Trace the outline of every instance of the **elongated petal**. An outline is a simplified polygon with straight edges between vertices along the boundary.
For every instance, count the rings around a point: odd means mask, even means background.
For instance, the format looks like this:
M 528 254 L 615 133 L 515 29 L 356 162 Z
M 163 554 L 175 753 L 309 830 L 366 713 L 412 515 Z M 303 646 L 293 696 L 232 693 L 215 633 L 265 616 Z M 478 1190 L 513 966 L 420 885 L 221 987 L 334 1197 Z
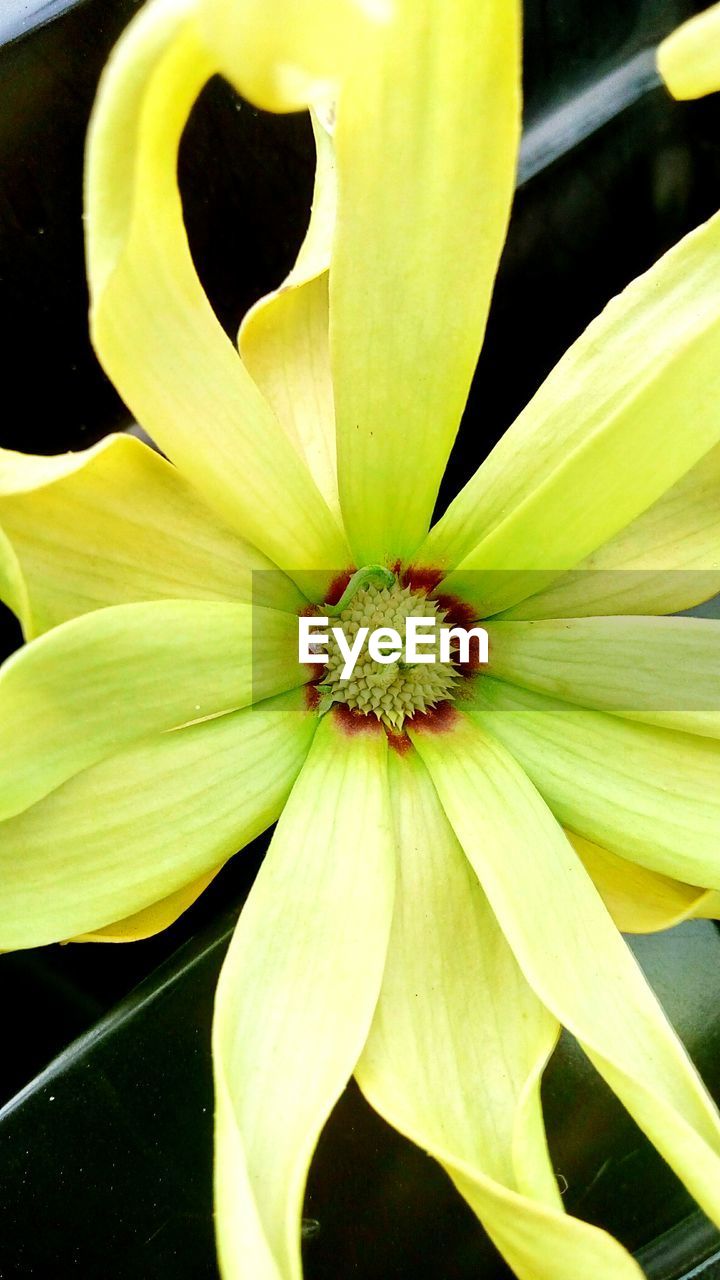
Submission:
M 244 96 L 266 110 L 281 112 L 297 110 L 335 96 L 340 82 L 354 63 L 364 55 L 376 26 L 390 19 L 396 0 L 248 0 L 228 4 L 226 0 L 197 0 L 203 36 L 215 53 L 219 68 Z
M 312 117 L 317 153 L 317 164 L 312 212 L 308 230 L 294 268 L 278 290 L 261 300 L 245 317 L 238 336 L 242 360 L 269 402 L 297 452 L 301 455 L 331 510 L 339 515 L 333 390 L 330 364 L 328 272 L 335 221 L 336 189 L 334 152 L 331 138 L 315 112 Z
M 329 716 L 320 723 L 311 752 L 280 821 L 267 856 L 241 918 L 219 981 L 213 1043 L 216 1078 L 216 1199 L 218 1246 L 223 1280 L 299 1280 L 302 1196 L 310 1159 L 323 1124 L 353 1070 L 365 1042 L 379 992 L 391 922 L 395 877 L 395 860 L 387 803 L 386 738 L 377 732 L 345 738 Z
M 209 871 L 182 888 L 137 913 L 95 931 L 72 939 L 76 942 L 94 942 L 117 943 L 137 941 L 148 938 L 169 927 L 195 902 L 216 875 L 219 868 Z
M 148 740 L 82 772 L 25 812 L 0 824 L 0 950 L 29 947 L 92 932 L 154 904 L 214 868 L 269 826 L 278 816 L 308 750 L 317 719 L 305 709 L 304 693 L 295 691 L 253 707 Z
M 693 607 L 720 592 L 720 446 L 710 450 L 690 471 L 646 511 L 589 556 L 577 568 L 559 577 L 553 584 L 500 615 L 506 618 L 531 619 L 621 614 L 669 614 Z
M 706 1212 L 714 1221 L 720 1221 L 720 1116 L 635 961 L 610 918 L 579 859 L 532 783 L 502 745 L 469 721 L 459 718 L 453 732 L 442 735 L 413 731 L 412 738 L 429 769 L 446 812 L 528 981 L 544 1004 L 578 1039 L 587 1055 Z
M 0 522 L 14 554 L 15 571 L 0 575 L 0 596 L 19 616 L 28 639 L 79 614 L 104 606 L 162 598 L 240 601 L 295 611 L 305 602 L 295 586 L 262 554 L 223 525 L 173 466 L 135 438 L 118 434 L 85 451 L 50 458 L 0 451 Z
M 524 768 L 563 825 L 610 850 L 669 877 L 720 891 L 720 849 L 717 838 L 720 819 L 720 745 L 719 741 L 627 721 L 609 714 L 578 707 L 487 676 L 478 680 L 471 715 L 507 747 Z
M 297 620 L 290 613 L 215 602 L 159 601 L 143 604 L 116 606 L 90 613 L 60 626 L 13 654 L 0 671 L 0 819 L 10 817 L 38 800 L 73 775 L 142 738 L 241 707 L 303 684 L 309 673 L 297 661 Z
M 93 340 L 103 365 L 139 421 L 227 523 L 282 566 L 317 573 L 317 589 L 322 594 L 333 566 L 345 567 L 349 555 L 337 525 L 309 475 L 215 317 L 195 271 L 186 238 L 176 172 L 178 144 L 191 107 L 204 84 L 217 68 L 184 12 L 188 6 L 173 0 L 155 0 L 140 13 L 117 47 L 104 74 L 90 130 L 86 174 L 86 222 Z
M 704 12 L 695 16 L 675 30 L 658 46 L 657 57 L 658 69 L 668 88 L 676 99 L 695 99 L 720 90 L 720 4 L 714 4 Z
M 569 831 L 565 833 L 582 860 L 618 929 L 628 933 L 648 933 L 670 928 L 689 918 L 717 918 L 720 913 L 720 894 L 711 890 L 703 890 L 648 870 Z
M 520 119 L 519 4 L 514 0 L 458 0 L 450 5 L 444 0 L 396 0 L 396 16 L 383 30 L 371 62 L 349 80 L 339 102 L 336 138 L 339 183 L 338 222 L 330 280 L 331 343 L 337 424 L 340 496 L 346 528 L 358 564 L 411 554 L 426 533 L 445 464 L 460 421 L 482 340 L 497 266 L 506 231 L 514 185 Z
M 685 238 L 608 305 L 560 361 L 523 412 L 433 530 L 417 557 L 418 563 L 454 568 L 446 587 L 468 595 L 485 615 L 510 606 L 545 585 L 538 577 L 546 572 L 549 580 L 578 563 L 644 511 L 693 466 L 720 439 L 720 297 L 716 285 L 716 263 L 720 245 L 720 214 Z
M 569 702 L 643 721 L 712 737 L 720 737 L 720 621 L 694 618 L 595 617 L 544 621 L 487 623 L 493 675 Z
M 397 902 L 381 995 L 370 1035 L 355 1075 L 368 1100 L 388 1121 L 440 1160 L 522 1280 L 576 1280 L 580 1275 L 609 1280 L 641 1276 L 638 1268 L 613 1239 L 565 1215 L 546 1147 L 539 1096 L 540 1075 L 557 1037 L 558 1026 L 528 986 L 442 810 L 429 777 L 415 753 L 390 757 L 390 778 L 400 862 Z

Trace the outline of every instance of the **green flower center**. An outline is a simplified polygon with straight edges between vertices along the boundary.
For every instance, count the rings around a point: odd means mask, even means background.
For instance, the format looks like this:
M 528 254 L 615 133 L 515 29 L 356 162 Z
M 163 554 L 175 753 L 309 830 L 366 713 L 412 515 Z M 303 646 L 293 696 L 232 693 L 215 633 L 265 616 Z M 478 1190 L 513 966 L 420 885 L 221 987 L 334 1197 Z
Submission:
M 392 585 L 377 585 L 371 582 L 361 586 L 330 621 L 331 626 L 341 627 L 347 644 L 352 647 L 361 628 L 366 627 L 370 634 L 378 628 L 391 628 L 398 632 L 402 642 L 402 652 L 399 659 L 384 663 L 376 662 L 364 644 L 350 677 L 343 680 L 342 674 L 346 659 L 331 633 L 327 649 L 329 661 L 318 689 L 322 696 L 318 709 L 321 715 L 335 704 L 343 704 L 354 712 L 374 716 L 392 731 L 401 731 L 405 720 L 452 698 L 459 676 L 454 663 L 440 661 L 439 639 L 446 613 L 423 593 L 394 581 Z M 405 642 L 407 618 L 434 618 L 436 627 L 423 632 L 422 654 L 434 657 L 432 662 L 408 662 Z

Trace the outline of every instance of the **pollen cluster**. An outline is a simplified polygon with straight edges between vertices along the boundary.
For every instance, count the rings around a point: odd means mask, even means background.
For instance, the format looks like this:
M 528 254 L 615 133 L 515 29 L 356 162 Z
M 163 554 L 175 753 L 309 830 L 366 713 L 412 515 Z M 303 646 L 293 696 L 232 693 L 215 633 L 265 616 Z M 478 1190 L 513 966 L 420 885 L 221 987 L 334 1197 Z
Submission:
M 341 680 L 344 660 L 338 646 L 332 638 L 327 650 L 329 659 L 320 688 L 323 696 L 319 708 L 322 713 L 338 702 L 361 714 L 374 716 L 391 730 L 400 731 L 406 718 L 430 709 L 440 702 L 450 699 L 459 677 L 453 663 L 442 663 L 439 659 L 439 636 L 445 615 L 427 595 L 396 583 L 388 588 L 369 584 L 361 589 L 333 623 L 342 627 L 346 640 L 352 644 L 360 628 L 367 627 L 370 631 L 382 627 L 392 627 L 404 637 L 407 617 L 433 617 L 437 619 L 434 644 L 423 645 L 423 652 L 436 658 L 432 663 L 407 664 L 404 653 L 397 661 L 387 664 L 377 663 L 365 649 L 361 654 L 350 679 Z

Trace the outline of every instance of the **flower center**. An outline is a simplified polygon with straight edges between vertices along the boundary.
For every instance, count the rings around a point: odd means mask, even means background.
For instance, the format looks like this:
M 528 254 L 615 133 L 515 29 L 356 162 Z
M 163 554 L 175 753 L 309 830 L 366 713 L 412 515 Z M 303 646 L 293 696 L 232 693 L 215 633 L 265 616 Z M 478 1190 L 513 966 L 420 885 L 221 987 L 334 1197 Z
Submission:
M 425 712 L 452 697 L 459 675 L 453 661 L 443 662 L 440 657 L 440 636 L 447 613 L 422 592 L 394 581 L 391 585 L 377 585 L 371 581 L 359 587 L 347 603 L 342 598 L 337 616 L 330 619 L 333 625 L 341 628 L 347 645 L 352 646 L 362 628 L 367 628 L 370 635 L 379 628 L 393 628 L 402 639 L 402 652 L 396 660 L 383 663 L 376 661 L 364 644 L 349 678 L 341 678 L 347 658 L 332 635 L 327 646 L 328 663 L 318 690 L 322 696 L 318 708 L 321 715 L 335 704 L 343 704 L 354 712 L 375 717 L 392 731 L 400 731 L 405 721 L 419 712 Z M 435 620 L 435 627 L 423 629 L 422 653 L 433 658 L 431 662 L 408 661 L 405 639 L 407 618 L 426 618 Z

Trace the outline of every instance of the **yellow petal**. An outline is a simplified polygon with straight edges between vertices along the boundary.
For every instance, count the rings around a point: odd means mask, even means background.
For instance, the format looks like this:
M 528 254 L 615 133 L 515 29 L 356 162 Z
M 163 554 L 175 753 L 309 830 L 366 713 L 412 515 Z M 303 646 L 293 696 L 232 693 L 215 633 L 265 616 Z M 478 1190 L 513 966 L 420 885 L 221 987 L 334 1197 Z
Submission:
M 216 867 L 169 896 L 134 914 L 94 932 L 78 936 L 71 940 L 77 942 L 95 942 L 118 943 L 142 940 L 161 932 L 174 923 L 198 898 L 220 870 Z
M 379 33 L 373 57 L 350 76 L 340 96 L 335 137 L 338 165 L 338 221 L 330 278 L 331 346 L 337 422 L 339 485 L 345 524 L 357 563 L 379 562 L 412 553 L 426 533 L 443 470 L 459 424 L 482 341 L 497 264 L 504 241 L 513 191 L 520 121 L 519 4 L 514 0 L 426 0 L 396 0 L 394 17 Z
M 336 192 L 334 149 L 330 136 L 315 112 L 312 117 L 317 153 L 317 168 L 312 212 L 308 230 L 294 267 L 279 289 L 260 301 L 245 317 L 238 336 L 242 359 L 271 406 L 292 443 L 305 462 L 330 509 L 339 516 L 333 391 L 330 365 L 328 271 L 335 220 Z
M 720 457 L 720 446 L 709 451 L 661 498 L 612 538 L 546 588 L 499 615 L 503 618 L 573 618 L 615 613 L 677 613 L 711 598 L 720 590 Z
M 217 67 L 200 40 L 183 3 L 153 0 L 130 25 L 104 72 L 91 124 L 86 164 L 86 224 L 92 336 L 99 358 L 136 418 L 232 528 L 285 568 L 309 571 L 320 597 L 328 587 L 328 571 L 349 563 L 345 539 L 308 473 L 217 320 L 197 276 L 186 238 L 177 179 L 177 151 L 184 126 L 197 95 Z
M 415 558 L 419 563 L 456 569 L 446 580 L 447 589 L 469 597 L 484 615 L 506 608 L 540 589 L 563 570 L 571 568 L 643 512 L 686 473 L 720 438 L 720 297 L 716 285 L 716 266 L 720 245 L 719 214 L 685 238 L 608 305 L 560 361 L 522 413 L 445 514 Z
M 689 918 L 717 918 L 720 913 L 720 894 L 711 890 L 703 890 L 648 870 L 597 845 L 570 831 L 565 833 L 581 858 L 617 927 L 626 933 L 649 933 L 670 928 Z
M 355 62 L 363 55 L 376 27 L 388 20 L 393 11 L 395 0 L 246 0 L 230 3 L 225 0 L 197 0 L 203 36 L 214 52 L 219 68 L 244 96 L 266 110 L 283 112 L 296 110 L 335 96 L 339 83 Z
M 528 986 L 444 814 L 426 771 L 415 753 L 390 756 L 390 780 L 400 861 L 397 900 L 383 985 L 373 1025 L 356 1073 L 360 1086 L 373 1106 L 395 1127 L 441 1161 L 521 1280 L 640 1279 L 640 1270 L 619 1245 L 602 1232 L 565 1215 L 547 1150 L 540 1103 L 540 1076 L 557 1037 L 558 1025 Z
M 657 52 L 657 63 L 659 72 L 673 96 L 678 99 L 695 99 L 720 90 L 720 4 L 715 4 L 708 9 L 685 22 L 661 43 Z
M 452 733 L 410 732 L 430 772 L 447 815 L 479 879 L 526 978 L 544 1004 L 579 1041 L 586 1054 L 710 1218 L 720 1224 L 720 1116 L 633 957 L 610 918 L 579 859 L 531 782 L 501 744 L 461 716 Z
M 19 616 L 28 639 L 78 615 L 104 606 L 165 598 L 240 601 L 296 612 L 306 601 L 296 588 L 268 559 L 222 525 L 173 466 L 135 438 L 115 435 L 86 451 L 49 458 L 0 451 L 0 524 L 14 553 L 4 587 L 0 570 L 0 596 Z
M 595 617 L 529 621 L 488 622 L 491 675 L 563 700 L 645 722 L 716 738 L 720 737 L 720 621 L 714 619 L 655 617 Z
M 231 944 L 218 986 L 213 1041 L 216 1082 L 216 1221 L 221 1274 L 227 1280 L 300 1280 L 300 1220 L 307 1169 L 321 1128 L 351 1074 L 365 1042 L 379 992 L 389 936 L 395 881 L 395 859 L 388 812 L 385 735 L 371 732 L 343 740 L 330 715 L 320 722 L 311 752 L 286 807 Z
M 0 600 L 15 613 L 17 617 L 23 621 L 27 620 L 30 612 L 25 581 L 18 561 L 16 552 L 4 531 L 0 527 Z
M 77 773 L 142 738 L 248 705 L 302 684 L 308 677 L 308 668 L 299 665 L 297 651 L 297 619 L 289 613 L 217 602 L 157 601 L 152 603 L 109 607 L 65 623 L 16 652 L 0 669 L 0 820 L 20 812 Z
M 580 707 L 486 676 L 476 682 L 473 704 L 467 702 L 468 712 L 508 749 L 521 764 L 563 825 L 608 849 L 661 874 L 696 885 L 720 890 L 720 858 L 718 854 L 718 825 L 720 821 L 720 741 L 627 721 L 612 715 Z
M 306 710 L 304 693 L 295 691 L 258 705 L 145 741 L 80 773 L 24 813 L 0 823 L 0 950 L 35 946 L 96 931 L 158 902 L 215 868 L 277 819 L 309 748 L 318 718 Z
M 504 618 L 530 619 L 621 614 L 668 614 L 691 608 L 720 592 L 720 446 L 712 449 L 654 504 L 606 543 L 590 554 L 577 568 L 559 577 L 553 584 L 500 615 Z

